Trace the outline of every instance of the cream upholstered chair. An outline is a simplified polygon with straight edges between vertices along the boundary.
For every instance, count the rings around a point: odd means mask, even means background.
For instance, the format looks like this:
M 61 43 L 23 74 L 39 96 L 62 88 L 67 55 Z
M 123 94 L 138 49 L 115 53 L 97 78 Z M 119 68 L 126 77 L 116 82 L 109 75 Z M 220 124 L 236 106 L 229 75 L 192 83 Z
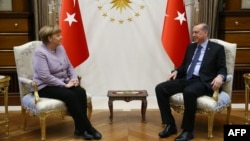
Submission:
M 217 39 L 211 39 L 209 40 L 220 44 L 224 46 L 226 57 L 226 65 L 228 73 L 226 82 L 224 83 L 222 87 L 222 91 L 218 94 L 218 92 L 214 92 L 213 97 L 206 96 L 202 96 L 197 99 L 197 113 L 207 114 L 208 118 L 208 137 L 210 140 L 213 136 L 212 132 L 213 130 L 213 125 L 215 113 L 224 111 L 224 109 L 227 109 L 227 117 L 226 121 L 229 125 L 230 120 L 231 108 L 231 98 L 232 92 L 233 78 L 235 61 L 236 51 L 237 44 L 233 43 L 231 43 Z M 183 97 L 182 93 L 178 93 L 170 97 L 170 103 L 173 110 L 179 113 L 183 113 L 184 111 L 184 104 Z
M 21 103 L 21 107 L 23 119 L 23 130 L 25 130 L 27 124 L 26 117 L 26 110 L 32 116 L 37 116 L 40 118 L 41 134 L 41 140 L 45 140 L 46 138 L 46 118 L 50 115 L 60 115 L 60 117 L 64 117 L 64 115 L 68 114 L 65 104 L 62 101 L 54 99 L 46 98 L 40 98 L 37 91 L 37 86 L 36 84 L 33 80 L 32 82 L 34 70 L 33 69 L 33 55 L 36 48 L 41 46 L 42 42 L 40 41 L 32 41 L 19 46 L 14 46 L 14 53 L 15 59 L 18 78 L 19 84 L 19 88 Z M 88 117 L 90 120 L 92 112 L 92 107 L 91 96 L 88 92 L 87 97 Z M 30 88 L 33 87 L 34 89 L 34 95 L 31 93 Z

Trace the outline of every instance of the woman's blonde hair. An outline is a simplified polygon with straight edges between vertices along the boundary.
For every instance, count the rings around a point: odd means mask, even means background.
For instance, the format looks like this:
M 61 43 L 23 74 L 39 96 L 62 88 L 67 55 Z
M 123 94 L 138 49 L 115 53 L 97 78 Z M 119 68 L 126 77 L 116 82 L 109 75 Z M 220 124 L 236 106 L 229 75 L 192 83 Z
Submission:
M 47 25 L 45 26 L 44 26 L 40 29 L 39 34 L 41 41 L 45 44 L 46 44 L 50 41 L 47 39 L 50 39 L 48 38 L 54 34 L 61 33 L 61 30 L 59 26 L 57 25 Z

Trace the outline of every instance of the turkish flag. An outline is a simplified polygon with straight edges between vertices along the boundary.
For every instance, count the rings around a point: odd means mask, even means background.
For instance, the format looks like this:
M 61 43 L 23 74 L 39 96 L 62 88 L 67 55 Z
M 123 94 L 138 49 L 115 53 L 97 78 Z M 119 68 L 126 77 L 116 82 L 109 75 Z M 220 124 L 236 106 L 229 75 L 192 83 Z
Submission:
M 72 64 L 74 68 L 82 63 L 88 58 L 89 54 L 87 43 L 85 35 L 84 28 L 81 16 L 79 7 L 78 0 L 63 0 L 62 3 L 60 14 L 60 19 L 59 23 L 62 30 L 62 43 Z
M 166 13 L 164 23 L 162 34 L 162 40 L 163 46 L 166 52 L 176 67 L 180 66 L 183 60 L 185 53 L 187 45 L 190 43 L 190 39 L 189 34 L 187 21 L 185 9 L 184 0 L 168 0 L 166 11 Z

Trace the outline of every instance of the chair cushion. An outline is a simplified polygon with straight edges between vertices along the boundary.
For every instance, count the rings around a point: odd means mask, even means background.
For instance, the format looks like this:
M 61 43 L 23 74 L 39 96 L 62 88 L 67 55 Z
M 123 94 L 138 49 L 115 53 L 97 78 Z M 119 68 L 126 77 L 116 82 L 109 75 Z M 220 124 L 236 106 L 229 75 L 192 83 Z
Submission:
M 226 92 L 222 91 L 219 95 L 218 97 L 218 101 L 216 107 L 215 106 L 215 111 L 220 111 L 220 109 L 231 103 L 231 98 L 230 97 Z
M 34 95 L 30 93 L 30 94 L 25 95 L 22 99 L 22 105 L 33 114 L 38 115 L 41 113 L 46 112 L 57 110 L 65 110 L 67 109 L 64 103 L 64 102 L 61 101 L 56 99 L 46 98 L 41 98 L 40 96 L 40 101 L 36 104 L 35 105 Z
M 26 95 L 22 98 L 22 104 L 25 108 L 25 109 L 29 110 L 32 114 L 37 115 L 43 112 L 47 112 L 57 110 L 65 110 L 67 109 L 64 103 L 65 102 L 63 102 L 59 100 L 50 98 L 46 98 L 40 97 L 40 101 L 36 104 L 35 105 L 34 95 L 30 93 Z M 88 103 L 91 102 L 91 94 L 87 92 L 87 101 Z
M 212 97 L 208 96 L 202 96 L 197 99 L 197 107 L 198 109 L 202 109 L 206 111 L 218 111 L 225 106 L 231 102 L 229 95 L 226 92 L 222 91 L 218 96 L 218 101 L 216 102 Z M 176 104 L 174 105 L 178 106 L 184 105 L 183 95 L 182 93 L 178 93 L 172 96 L 171 96 L 170 100 L 171 104 Z

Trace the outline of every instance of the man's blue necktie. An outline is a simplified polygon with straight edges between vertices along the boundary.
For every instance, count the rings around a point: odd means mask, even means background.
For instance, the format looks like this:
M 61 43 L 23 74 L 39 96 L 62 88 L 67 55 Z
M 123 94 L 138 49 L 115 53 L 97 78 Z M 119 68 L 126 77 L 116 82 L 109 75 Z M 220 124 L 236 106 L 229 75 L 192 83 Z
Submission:
M 192 78 L 193 73 L 196 65 L 198 61 L 199 57 L 201 53 L 202 46 L 199 45 L 194 57 L 188 70 L 186 79 L 188 79 Z

